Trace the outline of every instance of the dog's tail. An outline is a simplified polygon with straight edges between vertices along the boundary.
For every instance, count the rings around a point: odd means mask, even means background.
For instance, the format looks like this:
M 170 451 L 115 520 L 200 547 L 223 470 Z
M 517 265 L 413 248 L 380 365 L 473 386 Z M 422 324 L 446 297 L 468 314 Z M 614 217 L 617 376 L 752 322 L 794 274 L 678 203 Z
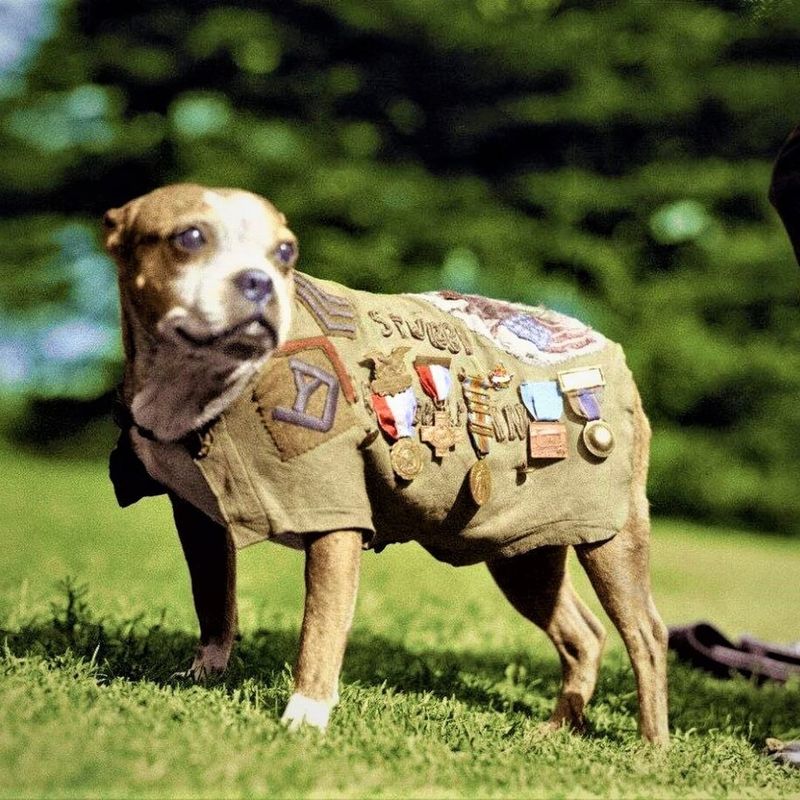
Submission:
M 769 200 L 779 213 L 793 246 L 796 258 L 800 264 L 800 124 L 792 131 L 779 152 L 774 166 L 769 193 Z

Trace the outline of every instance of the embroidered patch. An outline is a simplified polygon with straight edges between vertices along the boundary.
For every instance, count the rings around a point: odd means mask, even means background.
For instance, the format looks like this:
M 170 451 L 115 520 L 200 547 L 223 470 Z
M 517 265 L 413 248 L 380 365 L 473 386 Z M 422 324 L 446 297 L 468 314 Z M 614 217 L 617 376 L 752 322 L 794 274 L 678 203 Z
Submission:
M 323 350 L 333 366 L 343 392 L 348 402 L 355 403 L 357 398 L 351 379 L 334 345 L 325 336 L 319 336 L 293 340 L 285 343 L 275 352 L 274 357 L 287 356 L 304 350 L 319 349 Z
M 607 343 L 606 338 L 578 320 L 542 307 L 534 307 L 493 300 L 474 295 L 464 295 L 450 291 L 414 295 L 463 322 L 473 332 L 481 335 L 507 353 L 527 363 L 539 365 L 555 364 L 577 355 L 583 355 L 601 350 Z
M 328 441 L 352 427 L 357 420 L 349 403 L 355 402 L 355 393 L 348 375 L 332 344 L 322 337 L 288 342 L 269 362 L 254 389 L 253 396 L 263 423 L 278 448 L 281 459 L 285 461 L 300 455 Z
M 294 279 L 296 296 L 313 317 L 325 334 L 329 336 L 341 336 L 349 338 L 355 338 L 357 329 L 355 313 L 352 304 L 346 298 L 328 293 L 300 273 L 296 273 Z
M 298 358 L 290 358 L 288 363 L 293 373 L 297 394 L 292 408 L 280 407 L 273 409 L 272 415 L 274 419 L 322 432 L 328 432 L 334 424 L 339 391 L 339 382 L 334 375 L 305 362 Z M 318 417 L 307 411 L 311 398 L 323 385 L 327 388 L 322 414 Z

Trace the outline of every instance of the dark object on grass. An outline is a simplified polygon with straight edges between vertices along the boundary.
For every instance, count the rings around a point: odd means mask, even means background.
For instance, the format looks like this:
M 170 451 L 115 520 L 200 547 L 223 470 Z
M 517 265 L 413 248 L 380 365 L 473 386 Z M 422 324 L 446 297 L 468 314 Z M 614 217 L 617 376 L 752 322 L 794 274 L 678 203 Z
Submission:
M 775 738 L 768 738 L 763 753 L 768 756 L 777 763 L 800 769 L 800 741 L 796 741 L 784 742 Z
M 742 649 L 752 653 L 792 664 L 800 667 L 800 642 L 788 645 L 780 645 L 773 643 L 767 642 L 745 634 L 739 637 L 739 645 Z
M 754 678 L 759 682 L 766 680 L 785 682 L 791 675 L 800 675 L 800 654 L 794 648 L 771 644 L 749 637 L 742 637 L 738 644 L 734 644 L 712 625 L 706 622 L 699 622 L 685 626 L 674 626 L 669 628 L 669 648 L 675 651 L 679 657 L 696 667 L 704 669 L 721 678 L 727 678 L 734 672 Z
M 786 229 L 793 246 L 797 260 L 800 264 L 800 125 L 791 132 L 781 148 L 775 161 L 769 193 L 769 199 L 778 212 Z

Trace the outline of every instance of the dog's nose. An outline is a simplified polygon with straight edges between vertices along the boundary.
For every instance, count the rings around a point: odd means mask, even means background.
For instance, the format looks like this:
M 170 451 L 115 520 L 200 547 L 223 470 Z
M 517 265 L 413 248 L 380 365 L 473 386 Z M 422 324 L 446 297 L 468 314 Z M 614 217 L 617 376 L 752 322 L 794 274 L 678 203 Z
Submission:
M 234 283 L 242 293 L 246 299 L 256 303 L 264 303 L 271 297 L 273 289 L 273 283 L 268 274 L 261 270 L 254 269 L 241 272 L 235 276 Z

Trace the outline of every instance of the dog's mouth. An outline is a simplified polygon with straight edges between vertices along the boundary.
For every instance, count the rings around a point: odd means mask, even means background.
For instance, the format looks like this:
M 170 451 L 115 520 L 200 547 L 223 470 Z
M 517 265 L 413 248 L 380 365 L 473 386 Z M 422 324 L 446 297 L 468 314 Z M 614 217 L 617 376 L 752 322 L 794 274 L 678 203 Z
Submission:
M 260 314 L 256 314 L 220 331 L 202 335 L 190 331 L 178 322 L 171 328 L 179 338 L 195 349 L 220 349 L 226 354 L 236 358 L 250 358 L 256 353 L 274 349 L 277 343 L 277 332 L 271 322 Z

